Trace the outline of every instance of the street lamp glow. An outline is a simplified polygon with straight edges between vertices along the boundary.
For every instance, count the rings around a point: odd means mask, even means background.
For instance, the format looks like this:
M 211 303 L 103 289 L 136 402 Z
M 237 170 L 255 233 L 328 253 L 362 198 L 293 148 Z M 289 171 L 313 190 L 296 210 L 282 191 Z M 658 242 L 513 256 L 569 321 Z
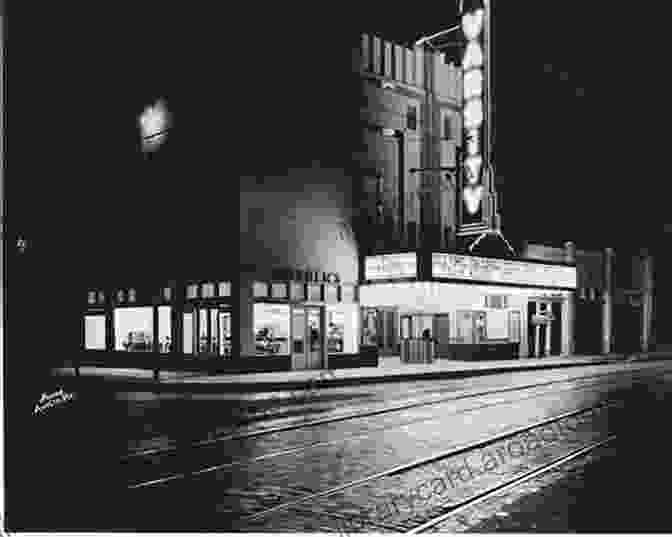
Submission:
M 140 117 L 139 121 L 142 137 L 143 151 L 152 151 L 158 148 L 165 140 L 168 128 L 170 127 L 170 116 L 163 100 L 158 100 L 155 104 L 146 108 Z

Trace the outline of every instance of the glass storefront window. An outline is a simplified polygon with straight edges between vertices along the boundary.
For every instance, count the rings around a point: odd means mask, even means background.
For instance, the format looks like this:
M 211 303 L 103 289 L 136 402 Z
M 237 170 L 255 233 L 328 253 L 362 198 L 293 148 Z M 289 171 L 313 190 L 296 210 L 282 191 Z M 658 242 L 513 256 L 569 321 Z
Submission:
M 231 315 L 230 311 L 220 310 L 219 313 L 219 321 L 220 335 L 219 339 L 220 343 L 220 355 L 225 356 L 231 356 Z
M 505 310 L 492 310 L 487 313 L 487 335 L 488 339 L 496 339 L 509 340 L 509 331 L 508 312 Z
M 208 349 L 208 309 L 199 309 L 199 335 L 198 350 L 199 354 L 205 354 Z
M 510 311 L 510 330 L 509 337 L 511 342 L 519 343 L 521 335 L 521 315 L 520 311 Z
M 183 313 L 183 352 L 186 354 L 193 354 L 193 313 Z
M 105 315 L 87 315 L 85 318 L 85 349 L 90 350 L 105 350 L 106 346 L 105 340 L 106 330 Z
M 358 352 L 358 340 L 357 335 L 359 332 L 359 313 L 357 304 L 341 304 L 326 307 L 327 316 L 327 349 L 329 353 L 354 353 Z
M 254 327 L 256 354 L 264 355 L 289 354 L 290 318 L 290 309 L 289 305 L 281 304 L 255 303 L 253 312 L 254 318 Z
M 115 308 L 114 313 L 115 341 L 115 350 L 119 351 L 140 352 L 151 352 L 153 343 L 153 307 L 134 307 L 132 308 Z
M 158 326 L 159 348 L 159 352 L 164 353 L 171 352 L 172 348 L 171 333 L 171 306 L 160 306 L 158 309 Z
M 375 309 L 364 308 L 362 311 L 363 320 L 362 337 L 362 345 L 377 345 L 377 332 L 376 313 Z

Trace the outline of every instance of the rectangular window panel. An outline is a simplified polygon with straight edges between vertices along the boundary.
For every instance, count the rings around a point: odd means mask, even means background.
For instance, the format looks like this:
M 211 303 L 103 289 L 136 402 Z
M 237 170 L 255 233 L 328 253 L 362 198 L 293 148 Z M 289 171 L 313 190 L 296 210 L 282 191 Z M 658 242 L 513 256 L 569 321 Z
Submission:
M 194 336 L 193 323 L 193 313 L 184 313 L 183 318 L 183 350 L 184 354 L 193 354 L 193 340 Z
M 99 291 L 98 294 L 98 302 L 101 304 L 105 302 L 105 295 L 103 291 Z
M 290 322 L 290 306 L 285 304 L 256 303 L 253 310 L 254 318 L 254 327 L 256 355 L 266 355 L 289 354 Z
M 226 297 L 231 296 L 231 283 L 229 282 L 219 282 L 219 296 L 222 297 Z
M 330 302 L 337 302 L 338 300 L 338 287 L 334 285 L 325 285 L 325 290 L 326 294 L 325 301 Z
M 187 290 L 186 295 L 187 299 L 193 299 L 197 298 L 197 290 L 198 286 L 195 284 L 191 284 L 187 286 Z
M 509 335 L 508 312 L 505 310 L 495 310 L 487 313 L 487 335 L 488 339 L 509 339 Z
M 121 303 L 125 302 L 126 296 L 126 295 L 125 291 L 121 290 L 120 289 L 117 293 L 117 302 Z
M 254 282 L 253 287 L 253 297 L 268 297 L 269 290 L 267 282 Z
M 172 290 L 170 287 L 167 287 L 163 288 L 163 299 L 166 301 L 171 301 L 172 295 Z
M 355 290 L 354 286 L 348 285 L 342 285 L 341 288 L 341 302 L 354 302 L 355 298 Z
M 136 302 L 136 290 L 134 289 L 129 289 L 128 294 L 128 301 L 132 303 Z
M 106 346 L 106 324 L 104 315 L 87 315 L 85 318 L 85 349 L 90 350 L 105 350 Z
M 309 284 L 308 287 L 308 300 L 313 301 L 322 301 L 322 285 Z
M 521 336 L 520 332 L 521 330 L 521 316 L 520 311 L 510 311 L 510 321 L 509 338 L 511 342 L 519 343 Z
M 200 309 L 199 312 L 199 341 L 198 350 L 199 354 L 205 354 L 208 350 L 208 309 Z
M 219 339 L 220 343 L 220 355 L 225 356 L 231 356 L 232 343 L 231 334 L 231 312 L 228 310 L 219 310 L 219 323 L 220 335 Z
M 359 309 L 357 304 L 340 304 L 327 307 L 327 347 L 329 353 L 354 353 L 358 352 L 359 317 Z
M 284 283 L 273 283 L 271 286 L 271 296 L 274 298 L 287 298 L 287 285 Z
M 206 283 L 202 285 L 202 297 L 205 298 L 213 298 L 215 294 L 215 288 L 214 283 Z
M 301 301 L 305 300 L 305 288 L 304 284 L 298 283 L 294 283 L 291 285 L 292 293 L 292 299 L 297 301 Z
M 88 294 L 88 304 L 95 304 L 96 302 L 96 292 L 94 291 L 90 291 Z
M 133 308 L 115 308 L 114 313 L 115 341 L 115 350 L 119 351 L 138 352 L 151 352 L 153 341 L 153 307 L 135 307 Z
M 171 352 L 172 348 L 171 333 L 171 306 L 160 306 L 158 309 L 158 325 L 159 347 L 159 352 L 164 353 Z

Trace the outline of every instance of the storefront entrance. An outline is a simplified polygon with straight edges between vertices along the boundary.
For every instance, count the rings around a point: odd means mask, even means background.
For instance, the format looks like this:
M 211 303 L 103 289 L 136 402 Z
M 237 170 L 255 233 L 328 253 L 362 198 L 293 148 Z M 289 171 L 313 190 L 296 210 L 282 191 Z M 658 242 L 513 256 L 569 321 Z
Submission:
M 324 335 L 322 330 L 323 322 L 323 308 L 319 307 L 299 306 L 294 306 L 292 313 L 292 370 L 319 369 L 323 367 L 323 361 Z
M 530 301 L 528 304 L 528 348 L 530 357 L 538 357 L 557 356 L 562 353 L 562 336 L 561 329 L 562 303 L 555 301 Z

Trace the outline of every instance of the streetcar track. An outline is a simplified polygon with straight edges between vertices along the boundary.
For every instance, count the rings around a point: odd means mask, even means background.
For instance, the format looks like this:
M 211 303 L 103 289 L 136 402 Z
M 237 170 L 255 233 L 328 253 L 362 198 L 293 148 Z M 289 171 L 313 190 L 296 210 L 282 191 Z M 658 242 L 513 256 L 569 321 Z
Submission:
M 557 467 L 577 458 L 587 454 L 596 449 L 617 439 L 616 435 L 611 435 L 605 439 L 580 448 L 575 449 L 568 454 L 557 458 L 535 470 L 531 470 L 516 478 L 489 488 L 464 500 L 443 508 L 446 512 L 431 519 L 405 532 L 411 535 L 422 533 L 429 529 L 433 528 L 449 519 L 462 511 L 495 495 L 514 488 L 523 483 L 549 472 Z
M 582 386 L 572 387 L 560 390 L 542 393 L 538 393 L 512 399 L 481 404 L 477 406 L 450 412 L 439 417 L 433 416 L 422 418 L 371 429 L 363 433 L 327 441 L 305 444 L 285 450 L 272 452 L 250 458 L 233 461 L 203 468 L 160 477 L 147 481 L 143 481 L 128 486 L 128 490 L 144 488 L 177 480 L 205 474 L 210 472 L 244 465 L 281 456 L 284 456 L 321 447 L 369 437 L 374 433 L 378 433 L 392 429 L 398 429 L 404 426 L 436 421 L 448 415 L 454 416 L 500 405 L 504 405 L 521 401 L 554 395 L 561 393 L 593 388 L 605 384 L 594 383 Z M 619 382 L 619 379 L 612 382 Z
M 504 431 L 488 438 L 474 441 L 453 447 L 447 450 L 424 457 L 374 474 L 361 479 L 342 484 L 320 492 L 312 494 L 287 502 L 244 516 L 239 520 L 244 521 L 257 520 L 275 512 L 286 509 L 320 498 L 332 496 L 345 490 L 355 488 L 377 480 L 405 473 L 416 468 L 470 451 L 475 450 L 534 429 L 580 414 L 601 408 L 609 408 L 617 406 L 614 402 L 607 402 L 567 412 L 529 424 Z
M 174 446 L 148 449 L 127 454 L 120 458 L 121 462 L 137 458 L 173 453 L 186 448 L 198 448 L 232 440 L 239 440 L 304 428 L 335 422 L 383 414 L 440 403 L 515 391 L 521 391 L 527 389 L 561 383 L 573 382 L 595 378 L 630 375 L 634 372 L 646 371 L 653 372 L 667 368 L 664 366 L 652 368 L 643 367 L 636 369 L 607 373 L 599 373 L 566 379 L 551 380 L 540 383 L 514 386 L 483 391 L 469 392 L 464 392 L 446 397 L 441 397 L 393 406 L 371 410 L 366 410 L 303 422 L 259 429 L 239 434 L 226 435 L 192 443 L 187 446 Z

